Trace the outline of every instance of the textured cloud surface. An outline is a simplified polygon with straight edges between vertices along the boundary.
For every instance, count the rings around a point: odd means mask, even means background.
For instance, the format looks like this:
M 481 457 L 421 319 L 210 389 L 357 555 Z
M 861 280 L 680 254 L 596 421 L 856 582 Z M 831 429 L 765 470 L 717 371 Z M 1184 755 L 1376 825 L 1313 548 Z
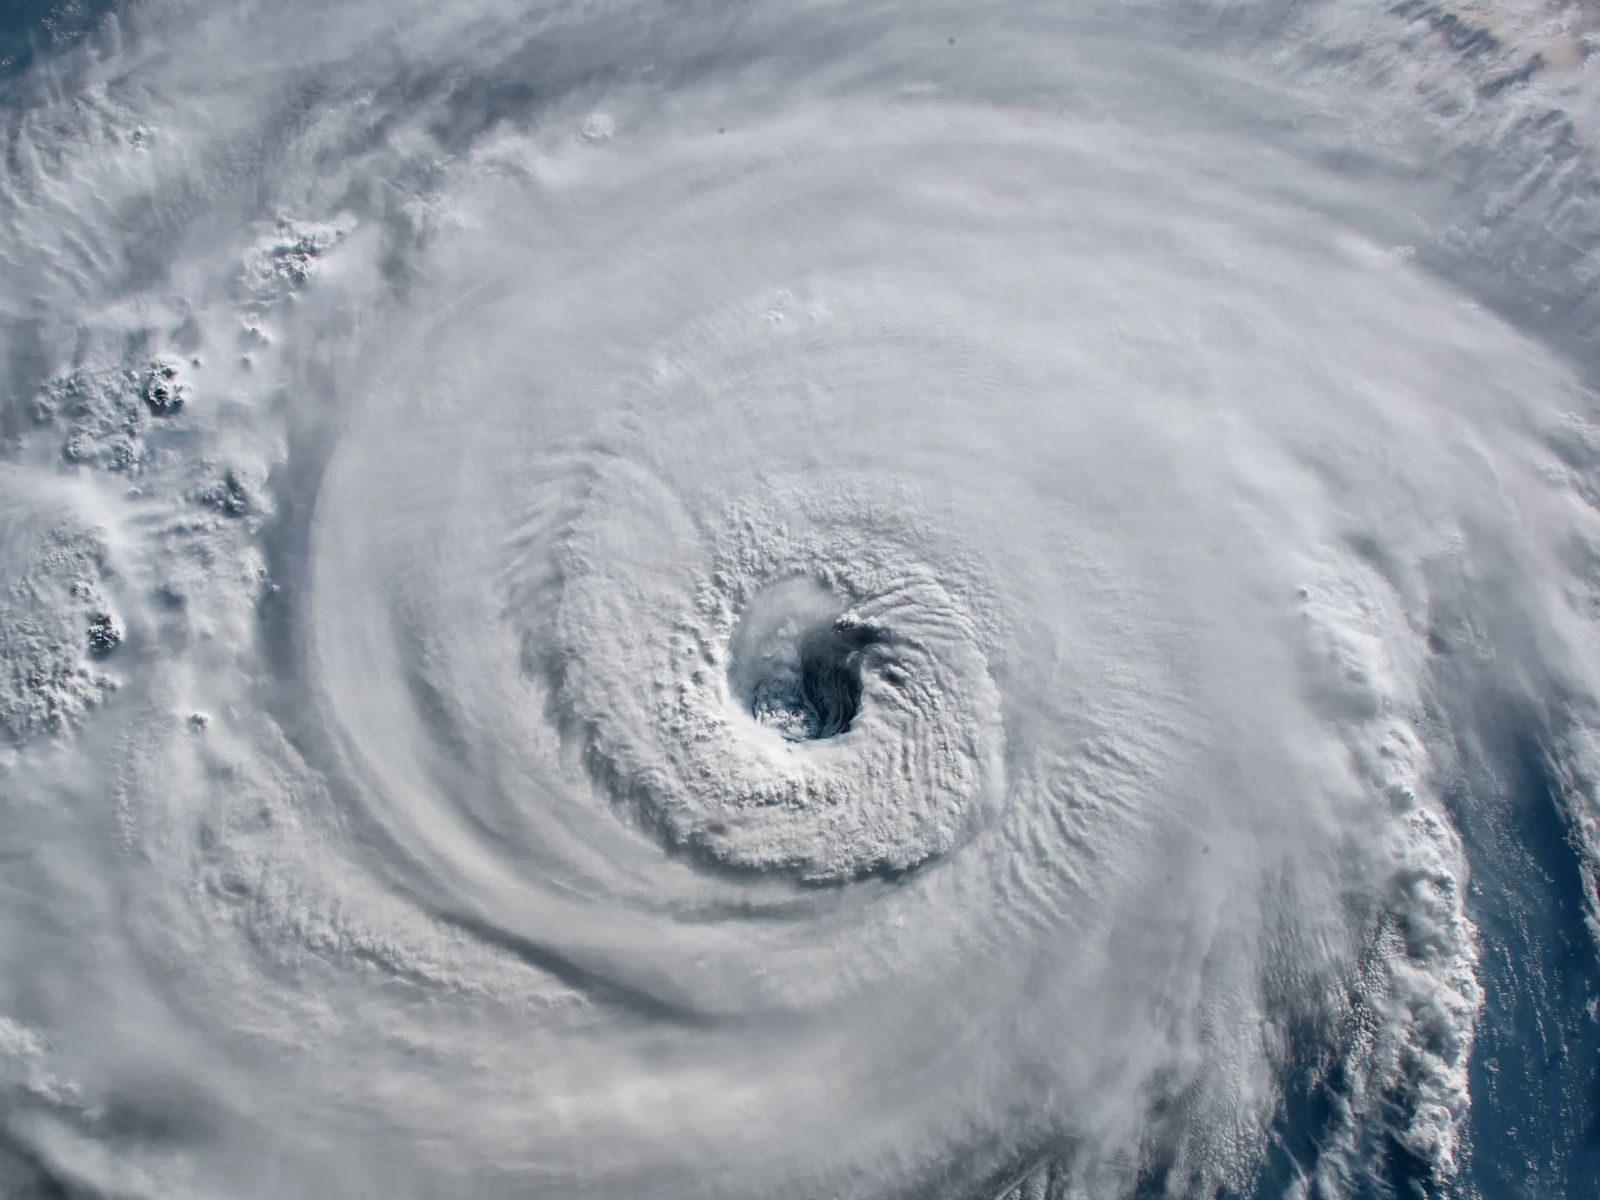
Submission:
M 1486 1194 L 1509 1179 L 1575 1195 L 1593 1165 L 1600 666 L 1600 465 L 1593 40 L 1579 16 L 1512 4 L 1062 3 L 295 3 L 148 3 L 110 12 L 85 38 L 15 58 L 0 88 L 0 420 L 0 1191 L 66 1197 L 997 1197 Z

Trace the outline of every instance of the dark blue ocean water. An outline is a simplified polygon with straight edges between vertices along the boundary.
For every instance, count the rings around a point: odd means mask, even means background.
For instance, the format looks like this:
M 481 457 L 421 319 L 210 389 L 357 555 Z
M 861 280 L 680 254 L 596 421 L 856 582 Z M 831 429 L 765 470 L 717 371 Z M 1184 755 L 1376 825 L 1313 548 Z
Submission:
M 1446 1195 L 1481 1200 L 1600 1200 L 1600 1023 L 1594 1016 L 1600 997 L 1600 960 L 1587 927 L 1579 853 L 1570 842 L 1559 787 L 1537 733 L 1527 728 L 1497 732 L 1466 755 L 1448 802 L 1473 866 L 1468 910 L 1479 929 L 1484 1006 L 1469 1071 L 1473 1108 L 1463 1142 L 1464 1169 L 1455 1184 L 1442 1194 L 1424 1165 L 1392 1139 L 1367 1148 L 1373 1173 L 1354 1182 L 1353 1196 L 1365 1200 Z M 1292 1067 L 1287 1110 L 1277 1124 L 1274 1146 L 1253 1194 L 1256 1200 L 1280 1198 L 1300 1173 L 1318 1162 L 1335 1123 L 1335 1105 L 1349 1085 L 1337 1068 L 1330 1075 L 1319 1071 L 1309 1034 L 1304 1057 Z
M 1563 1197 L 1585 1200 L 1600 1196 L 1600 1024 L 1592 1015 L 1600 998 L 1600 959 L 1585 923 L 1579 860 L 1560 809 L 1560 791 L 1538 737 L 1525 730 L 1506 734 L 1502 745 L 1490 748 L 1495 772 L 1479 765 L 1453 798 L 1453 810 L 1473 862 L 1472 914 L 1480 929 L 1485 1006 L 1470 1075 L 1473 1103 L 1469 1180 L 1485 1200 Z
M 72 3 L 62 3 L 58 0 L 0 0 L 0 75 L 20 74 L 39 59 L 73 44 L 92 30 L 105 13 L 116 7 L 118 0 L 76 0 Z

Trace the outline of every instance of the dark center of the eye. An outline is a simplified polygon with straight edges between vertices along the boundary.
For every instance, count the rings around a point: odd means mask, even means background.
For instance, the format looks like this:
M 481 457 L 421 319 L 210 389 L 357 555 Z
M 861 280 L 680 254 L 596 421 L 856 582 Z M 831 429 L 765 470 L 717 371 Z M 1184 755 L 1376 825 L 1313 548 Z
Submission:
M 846 733 L 860 710 L 863 695 L 861 652 L 877 638 L 873 630 L 837 621 L 808 631 L 794 641 L 792 654 L 773 657 L 754 682 L 747 700 L 753 717 L 792 741 L 817 740 Z

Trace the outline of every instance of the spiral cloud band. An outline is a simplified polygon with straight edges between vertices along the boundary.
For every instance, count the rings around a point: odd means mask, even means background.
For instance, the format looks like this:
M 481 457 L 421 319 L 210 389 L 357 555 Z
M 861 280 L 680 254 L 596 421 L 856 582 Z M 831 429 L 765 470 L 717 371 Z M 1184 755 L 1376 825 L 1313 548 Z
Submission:
M 0 218 L 6 459 L 0 469 L 0 808 L 0 1191 L 34 1197 L 1006 1197 L 1490 1195 L 1514 1146 L 1531 1178 L 1558 1192 L 1588 1169 L 1576 1139 L 1528 1149 L 1507 1129 L 1585 1120 L 1582 1045 L 1549 1071 L 1550 1108 L 1512 1099 L 1520 1031 L 1592 1024 L 1595 996 L 1600 447 L 1592 285 L 1600 242 L 1588 28 L 1513 4 L 1039 3 L 170 3 L 117 5 L 9 68 Z M 1539 970 L 1567 945 L 1564 984 Z

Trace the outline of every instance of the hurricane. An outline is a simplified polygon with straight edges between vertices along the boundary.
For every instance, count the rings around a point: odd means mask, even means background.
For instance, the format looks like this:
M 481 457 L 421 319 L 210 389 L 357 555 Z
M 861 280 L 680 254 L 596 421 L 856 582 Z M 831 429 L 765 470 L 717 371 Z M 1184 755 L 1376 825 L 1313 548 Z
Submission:
M 0 1193 L 24 1200 L 521 1197 L 782 1200 L 1600 1196 L 1600 13 L 1530 0 L 997 0 L 993 3 L 568 0 L 132 0 L 12 6 L 0 25 Z

